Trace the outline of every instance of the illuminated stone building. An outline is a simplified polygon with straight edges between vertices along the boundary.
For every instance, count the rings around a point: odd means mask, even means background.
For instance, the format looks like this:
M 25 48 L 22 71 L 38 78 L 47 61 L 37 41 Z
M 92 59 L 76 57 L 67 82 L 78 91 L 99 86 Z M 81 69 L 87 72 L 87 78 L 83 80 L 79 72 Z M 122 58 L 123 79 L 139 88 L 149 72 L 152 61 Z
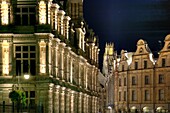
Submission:
M 104 56 L 103 59 L 103 67 L 102 72 L 105 77 L 106 81 L 105 79 L 105 83 L 104 87 L 105 86 L 106 93 L 105 96 L 106 94 L 105 98 L 106 98 L 104 105 L 105 111 L 107 113 L 114 113 L 114 96 L 113 91 L 114 93 L 114 72 L 112 71 L 116 70 L 115 61 L 116 61 L 115 58 L 116 55 L 114 54 L 116 54 L 114 50 L 114 46 L 113 43 L 106 43 Z
M 9 92 L 13 90 L 14 86 L 16 88 L 20 87 L 26 92 L 27 102 L 27 106 L 29 106 L 37 112 L 52 113 L 97 113 L 99 110 L 99 95 L 98 93 L 99 85 L 97 76 L 99 71 L 98 66 L 98 53 L 99 55 L 98 40 L 91 29 L 89 29 L 83 19 L 83 0 L 33 0 L 0 0 L 0 54 L 0 100 L 5 102 L 5 104 L 11 104 L 11 100 L 9 98 Z M 30 78 L 26 81 L 23 76 L 26 73 L 30 74 Z
M 117 60 L 116 58 L 117 64 L 116 62 L 117 69 L 113 73 L 115 81 L 114 84 L 114 97 L 114 109 L 118 112 L 126 112 L 139 113 L 143 112 L 148 113 L 154 113 L 158 112 L 161 113 L 170 112 L 170 95 L 169 97 L 170 91 L 170 44 L 170 35 L 166 35 L 165 40 L 164 47 L 159 51 L 158 56 L 159 57 L 154 57 L 155 54 L 153 54 L 148 45 L 147 42 L 141 39 L 137 42 L 137 48 L 135 52 L 128 52 L 124 50 L 121 51 L 121 55 L 120 56 L 116 56 Z

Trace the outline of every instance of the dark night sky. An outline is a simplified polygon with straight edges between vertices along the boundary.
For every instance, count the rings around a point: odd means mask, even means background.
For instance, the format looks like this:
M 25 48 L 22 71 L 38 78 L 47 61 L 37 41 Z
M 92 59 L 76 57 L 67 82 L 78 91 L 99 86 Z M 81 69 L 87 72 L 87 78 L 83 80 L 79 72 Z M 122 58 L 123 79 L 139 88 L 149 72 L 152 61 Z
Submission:
M 170 0 L 84 0 L 84 17 L 86 21 L 89 25 L 89 27 L 93 29 L 95 33 L 99 38 L 99 46 L 101 51 L 100 54 L 100 62 L 102 58 L 103 60 L 103 55 L 105 44 L 105 42 L 114 42 L 116 50 L 120 53 L 120 50 L 124 49 L 128 51 L 135 51 L 136 49 L 136 44 L 139 39 L 143 39 L 146 40 L 151 50 L 154 51 L 159 49 L 159 45 L 158 40 L 160 40 L 164 43 L 165 36 L 170 33 Z

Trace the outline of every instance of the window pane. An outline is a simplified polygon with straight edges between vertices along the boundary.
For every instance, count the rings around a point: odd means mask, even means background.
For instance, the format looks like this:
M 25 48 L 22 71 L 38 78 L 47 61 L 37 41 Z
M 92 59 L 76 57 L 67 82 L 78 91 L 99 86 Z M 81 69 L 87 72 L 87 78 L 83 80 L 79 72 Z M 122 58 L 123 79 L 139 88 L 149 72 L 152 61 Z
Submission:
M 16 53 L 16 58 L 21 58 L 21 53 Z
M 29 15 L 30 17 L 30 25 L 34 25 L 36 20 L 35 18 L 35 14 L 31 14 Z
M 24 12 L 28 13 L 28 8 L 22 8 L 22 14 Z
M 16 21 L 15 22 L 16 25 L 21 25 L 21 19 L 20 15 L 16 15 L 15 18 Z
M 35 58 L 35 53 L 30 53 L 30 58 Z
M 29 69 L 28 65 L 29 67 L 28 61 L 29 60 L 23 60 L 23 73 L 28 73 L 28 67 Z
M 30 71 L 31 75 L 36 75 L 36 64 L 35 60 L 30 60 Z
M 19 75 L 21 75 L 21 60 L 16 60 L 16 73 L 17 77 Z
M 35 46 L 30 46 L 30 51 L 35 51 Z
M 22 25 L 28 25 L 28 15 L 22 15 Z
M 16 8 L 16 12 L 20 12 L 20 8 Z
M 23 53 L 23 58 L 28 58 L 28 53 Z
M 28 46 L 23 46 L 23 51 L 28 51 Z
M 29 12 L 31 12 L 35 13 L 35 8 L 34 7 L 30 7 L 29 10 Z
M 21 51 L 21 46 L 16 46 L 16 51 Z
M 30 91 L 30 98 L 35 98 L 35 91 Z

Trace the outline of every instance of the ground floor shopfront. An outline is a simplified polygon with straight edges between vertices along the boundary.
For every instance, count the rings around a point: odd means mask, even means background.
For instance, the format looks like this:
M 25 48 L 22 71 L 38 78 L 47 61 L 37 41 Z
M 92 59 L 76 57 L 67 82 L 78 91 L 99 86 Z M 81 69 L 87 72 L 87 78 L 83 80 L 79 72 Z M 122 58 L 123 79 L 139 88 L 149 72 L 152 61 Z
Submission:
M 126 104 L 122 105 L 120 104 L 119 106 L 118 104 L 115 110 L 117 113 L 169 113 L 170 111 L 170 105 L 168 104 L 129 104 L 129 106 L 125 105 Z

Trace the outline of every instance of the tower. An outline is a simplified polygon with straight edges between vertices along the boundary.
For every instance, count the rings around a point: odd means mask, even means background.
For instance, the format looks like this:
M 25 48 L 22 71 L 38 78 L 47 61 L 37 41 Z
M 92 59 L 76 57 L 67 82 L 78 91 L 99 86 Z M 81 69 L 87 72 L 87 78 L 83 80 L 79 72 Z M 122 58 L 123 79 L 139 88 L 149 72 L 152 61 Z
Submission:
M 114 50 L 114 44 L 112 43 L 106 43 L 104 56 L 103 57 L 103 73 L 107 79 L 105 86 L 106 88 L 106 106 L 105 104 L 107 111 L 107 113 L 113 113 L 114 111 L 114 74 L 115 66 L 116 62 L 115 64 L 116 58 L 115 60 L 116 52 Z

